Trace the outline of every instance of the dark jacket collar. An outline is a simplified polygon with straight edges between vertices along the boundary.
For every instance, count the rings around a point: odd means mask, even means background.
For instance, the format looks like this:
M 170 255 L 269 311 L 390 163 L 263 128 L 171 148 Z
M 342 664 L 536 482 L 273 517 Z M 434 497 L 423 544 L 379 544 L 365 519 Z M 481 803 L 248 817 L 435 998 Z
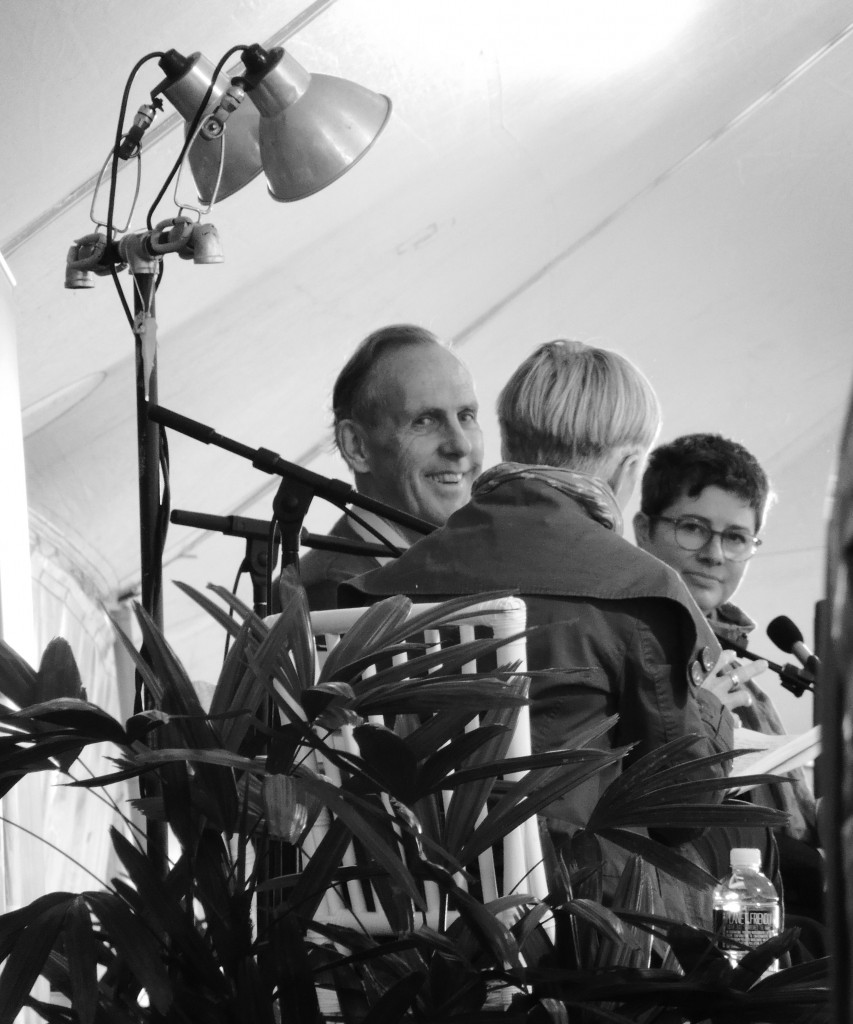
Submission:
M 424 598 L 472 594 L 497 588 L 513 589 L 522 594 L 615 599 L 654 596 L 692 603 L 678 575 L 666 565 L 588 517 L 574 500 L 535 479 L 512 480 L 485 494 L 480 494 L 451 516 L 446 525 L 413 545 L 403 556 L 379 570 L 363 575 L 345 585 L 347 604 L 360 595 L 387 595 L 401 593 Z

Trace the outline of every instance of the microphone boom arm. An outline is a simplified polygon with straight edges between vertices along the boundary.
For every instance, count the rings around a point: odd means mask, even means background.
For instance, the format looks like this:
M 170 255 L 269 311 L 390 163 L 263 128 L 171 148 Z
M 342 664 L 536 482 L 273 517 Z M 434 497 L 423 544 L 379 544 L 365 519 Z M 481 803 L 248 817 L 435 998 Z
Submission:
M 233 515 L 219 516 L 176 509 L 171 512 L 170 521 L 176 525 L 206 530 L 247 539 L 268 540 L 272 529 L 270 521 Z M 309 548 L 344 553 L 388 557 L 390 553 L 387 545 L 356 540 L 340 537 L 315 534 L 303 529 L 300 536 L 301 545 Z
M 815 677 L 809 674 L 802 669 L 792 665 L 781 665 L 753 652 L 730 640 L 717 634 L 718 639 L 724 647 L 733 650 L 741 657 L 755 661 L 766 661 L 770 670 L 779 676 L 783 687 L 799 697 L 807 690 L 814 691 Z
M 307 486 L 318 496 L 344 510 L 350 504 L 375 513 L 424 535 L 434 532 L 435 526 L 417 517 L 389 506 L 382 502 L 359 493 L 349 484 L 341 480 L 328 478 L 285 460 L 271 450 L 262 448 L 254 449 L 218 433 L 213 428 L 158 405 L 151 405 L 148 409 L 148 417 L 155 422 L 173 429 L 203 443 L 215 445 L 252 462 L 253 466 L 271 475 L 278 475 Z

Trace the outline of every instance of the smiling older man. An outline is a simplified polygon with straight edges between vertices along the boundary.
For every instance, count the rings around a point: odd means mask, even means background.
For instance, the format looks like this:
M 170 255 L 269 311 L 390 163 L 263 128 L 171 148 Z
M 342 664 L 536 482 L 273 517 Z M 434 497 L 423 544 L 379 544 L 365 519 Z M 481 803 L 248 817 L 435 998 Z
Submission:
M 438 526 L 469 500 L 472 484 L 482 468 L 483 439 L 478 420 L 478 404 L 471 375 L 459 359 L 428 330 L 411 324 L 391 325 L 372 333 L 359 345 L 338 376 L 333 392 L 334 431 L 337 448 L 353 473 L 357 491 Z M 335 607 L 337 584 L 384 564 L 385 558 L 314 550 L 301 559 L 301 575 L 312 610 Z M 403 550 L 421 535 L 359 509 L 358 516 Z M 375 536 L 363 525 L 344 516 L 332 527 L 331 536 L 351 540 L 375 541 Z

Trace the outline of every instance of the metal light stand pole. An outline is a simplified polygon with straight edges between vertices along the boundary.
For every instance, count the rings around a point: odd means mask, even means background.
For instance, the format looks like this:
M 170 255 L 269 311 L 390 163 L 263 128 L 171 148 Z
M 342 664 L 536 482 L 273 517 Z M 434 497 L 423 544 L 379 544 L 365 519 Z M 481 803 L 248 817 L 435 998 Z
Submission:
M 160 260 L 139 258 L 128 261 L 133 281 L 138 468 L 140 554 L 141 572 L 141 605 L 161 632 L 164 625 L 162 589 L 162 542 L 159 522 L 161 514 L 160 471 L 160 429 L 158 424 L 148 418 L 149 404 L 156 405 L 158 396 L 155 303 L 155 290 Z M 153 820 L 149 815 L 146 819 L 147 854 L 161 876 L 165 878 L 168 868 L 168 836 L 165 822 Z M 134 708 L 135 714 L 152 705 L 137 674 Z M 160 795 L 151 778 L 140 779 L 140 792 L 142 796 Z M 148 661 L 144 644 L 140 655 Z
M 151 334 L 157 330 L 154 309 L 154 289 L 156 278 L 153 273 L 134 273 L 134 320 L 136 387 L 141 574 L 141 605 L 160 629 L 163 625 L 162 584 L 162 567 L 157 526 L 160 513 L 160 430 L 158 424 L 148 419 L 148 406 L 158 402 L 156 343 Z

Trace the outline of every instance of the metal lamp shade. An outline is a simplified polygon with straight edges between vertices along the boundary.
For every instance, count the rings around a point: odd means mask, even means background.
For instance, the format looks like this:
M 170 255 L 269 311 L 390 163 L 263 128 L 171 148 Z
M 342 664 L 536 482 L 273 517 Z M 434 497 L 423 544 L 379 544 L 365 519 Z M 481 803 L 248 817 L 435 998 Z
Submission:
M 201 201 L 207 205 L 214 199 L 221 201 L 250 183 L 262 170 L 259 131 L 260 114 L 253 105 L 243 102 L 230 117 L 221 138 L 209 140 L 198 134 L 189 151 L 188 161 Z M 186 132 L 194 119 L 210 85 L 214 68 L 210 61 L 199 52 L 185 58 L 171 50 L 161 63 L 173 83 L 163 88 L 163 93 L 177 109 L 187 123 Z M 229 84 L 229 80 L 221 74 L 215 83 L 205 113 L 210 113 L 215 108 Z M 218 190 L 216 186 L 224 146 L 224 161 Z
M 322 189 L 337 179 L 366 153 L 385 126 L 390 115 L 391 101 L 385 96 L 343 79 L 320 74 L 310 74 L 280 47 L 267 53 L 258 49 L 260 60 L 253 68 L 253 53 L 245 52 L 247 94 L 260 113 L 260 154 L 270 193 L 274 199 L 284 202 L 299 200 Z

